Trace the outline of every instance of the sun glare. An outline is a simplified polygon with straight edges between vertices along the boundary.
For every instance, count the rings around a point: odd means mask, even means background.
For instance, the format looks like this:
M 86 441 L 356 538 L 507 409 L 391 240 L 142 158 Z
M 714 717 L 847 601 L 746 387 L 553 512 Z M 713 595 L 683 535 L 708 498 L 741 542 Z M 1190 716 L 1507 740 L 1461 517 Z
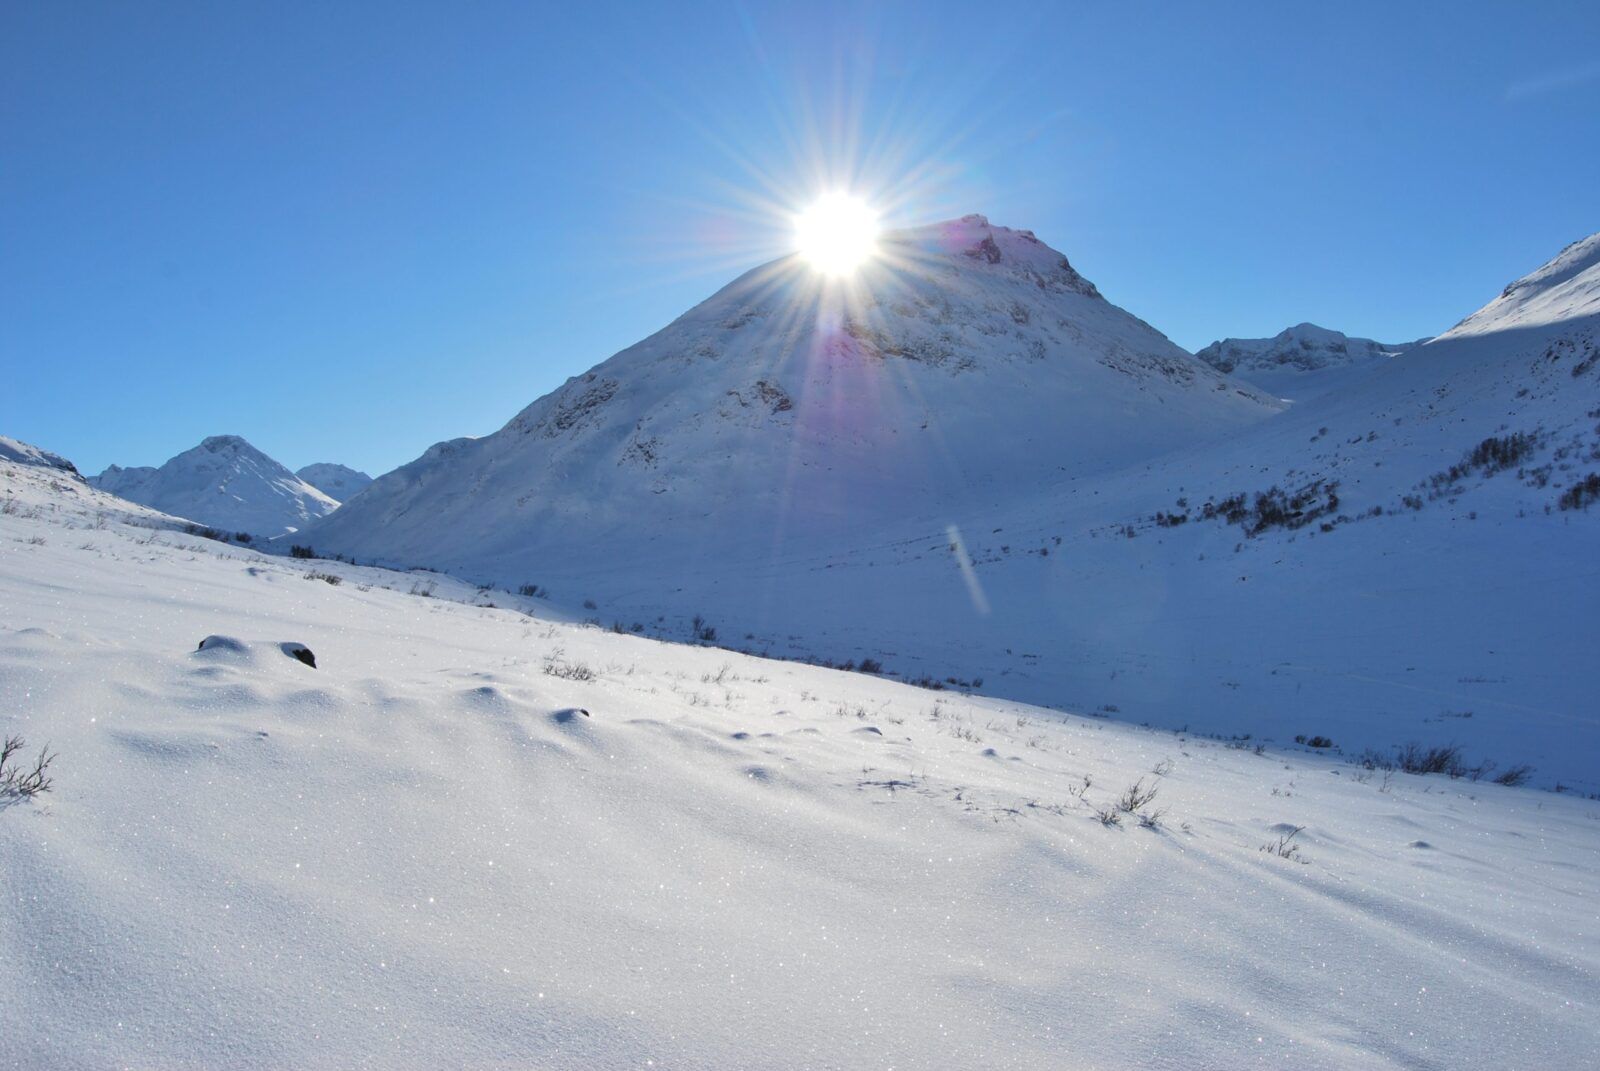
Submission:
M 878 233 L 877 216 L 868 205 L 858 198 L 842 193 L 832 193 L 824 196 L 796 218 L 796 239 L 798 250 L 817 271 L 829 276 L 846 276 L 853 272 L 875 252 Z

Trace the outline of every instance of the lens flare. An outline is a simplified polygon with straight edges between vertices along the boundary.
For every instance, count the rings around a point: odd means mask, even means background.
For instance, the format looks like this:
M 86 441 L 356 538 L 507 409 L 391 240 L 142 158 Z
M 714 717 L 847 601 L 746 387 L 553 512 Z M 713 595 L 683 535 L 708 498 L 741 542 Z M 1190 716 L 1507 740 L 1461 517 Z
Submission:
M 876 252 L 879 227 L 876 213 L 861 199 L 844 193 L 830 193 L 819 199 L 795 219 L 796 248 L 817 271 L 830 276 L 848 276 Z

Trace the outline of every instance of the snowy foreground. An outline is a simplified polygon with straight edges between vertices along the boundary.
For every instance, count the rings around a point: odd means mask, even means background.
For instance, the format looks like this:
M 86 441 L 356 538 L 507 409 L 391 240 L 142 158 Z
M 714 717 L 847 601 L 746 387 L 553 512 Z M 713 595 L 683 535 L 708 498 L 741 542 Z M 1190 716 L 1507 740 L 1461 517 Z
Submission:
M 1600 1050 L 1600 802 L 1552 793 L 1367 770 L 1314 753 L 1251 749 L 840 672 L 619 635 L 527 614 L 541 603 L 432 576 L 276 558 L 197 538 L 47 470 L 0 466 L 0 730 L 57 750 L 53 793 L 0 808 L 0 1067 L 1034 1068 L 1580 1068 Z M 1154 828 L 1094 817 L 1137 782 L 1156 789 Z M 286 655 L 284 641 L 309 645 L 316 669 Z M 1262 850 L 1302 826 L 1288 858 Z M 213 633 L 243 641 L 195 647 Z

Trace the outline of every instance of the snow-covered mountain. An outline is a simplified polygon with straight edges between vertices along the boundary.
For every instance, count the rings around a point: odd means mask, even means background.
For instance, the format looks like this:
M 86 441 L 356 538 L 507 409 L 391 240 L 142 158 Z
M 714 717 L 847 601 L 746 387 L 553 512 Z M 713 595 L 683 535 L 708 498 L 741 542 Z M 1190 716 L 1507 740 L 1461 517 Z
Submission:
M 1365 338 L 1353 337 L 1309 323 L 1300 323 L 1270 338 L 1224 338 L 1198 351 L 1195 356 L 1218 371 L 1232 375 L 1277 396 L 1299 401 L 1340 387 L 1375 363 L 1396 357 L 1428 341 L 1426 338 L 1404 343 L 1383 343 Z
M 847 540 L 724 539 L 715 555 L 664 543 L 652 554 L 602 532 L 591 544 L 521 532 L 544 550 L 526 558 L 469 555 L 475 539 L 496 547 L 493 512 L 443 527 L 438 538 L 462 548 L 454 560 L 411 558 L 502 583 L 537 582 L 559 599 L 594 602 L 603 621 L 688 637 L 695 614 L 741 648 L 842 662 L 868 658 L 909 679 L 977 681 L 991 694 L 1164 725 L 1263 738 L 1323 733 L 1355 751 L 1421 740 L 1459 743 L 1477 759 L 1538 765 L 1541 776 L 1600 792 L 1600 725 L 1583 713 L 1600 680 L 1588 652 L 1600 584 L 1590 564 L 1600 521 L 1582 488 L 1600 468 L 1597 267 L 1534 271 L 1456 329 L 1396 360 L 1380 361 L 1344 387 L 1209 440 L 1118 466 L 1016 480 L 1003 467 L 983 481 L 997 501 L 945 500 L 944 508 L 861 525 Z M 455 474 L 458 501 L 505 475 L 494 466 Z M 447 473 L 454 456 L 482 448 L 469 440 L 436 448 L 427 461 Z M 737 531 L 746 515 L 723 506 L 713 523 Z M 332 547 L 367 560 L 374 555 L 358 541 Z M 1587 244 L 1553 262 L 1574 268 Z M 574 512 L 574 531 L 594 531 Z
M 89 481 L 96 487 L 136 503 L 229 532 L 244 532 L 257 536 L 273 536 L 299 528 L 339 507 L 337 502 L 237 436 L 225 435 L 206 438 L 199 446 L 179 454 L 160 467 L 123 468 L 113 465 Z
M 0 436 L 0 459 L 20 465 L 34 466 L 54 470 L 79 481 L 83 478 L 73 463 L 60 455 L 25 442 L 5 436 Z
M 886 236 L 881 257 L 850 284 L 831 283 L 793 255 L 749 272 L 659 332 L 531 404 L 493 436 L 442 443 L 385 477 L 307 535 L 319 549 L 409 565 L 424 564 L 509 583 L 575 559 L 603 568 L 618 556 L 714 560 L 730 548 L 806 546 L 857 539 L 862 531 L 909 516 L 937 519 L 958 510 L 982 509 L 1069 474 L 1100 472 L 1236 431 L 1278 411 L 1274 400 L 1199 363 L 1147 324 L 1110 303 L 1058 253 L 1033 236 L 972 217 Z
M 294 475 L 336 501 L 343 503 L 372 483 L 373 478 L 366 473 L 338 463 L 313 463 L 298 470 Z

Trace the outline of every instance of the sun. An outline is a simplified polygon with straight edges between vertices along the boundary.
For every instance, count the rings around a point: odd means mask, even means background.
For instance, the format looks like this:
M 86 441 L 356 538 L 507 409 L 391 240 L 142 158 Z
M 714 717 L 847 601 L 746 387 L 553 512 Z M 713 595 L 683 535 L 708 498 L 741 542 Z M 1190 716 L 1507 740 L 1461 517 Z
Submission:
M 814 269 L 828 276 L 848 276 L 876 252 L 879 229 L 877 215 L 862 199 L 836 191 L 825 195 L 796 217 L 795 226 L 797 248 Z

